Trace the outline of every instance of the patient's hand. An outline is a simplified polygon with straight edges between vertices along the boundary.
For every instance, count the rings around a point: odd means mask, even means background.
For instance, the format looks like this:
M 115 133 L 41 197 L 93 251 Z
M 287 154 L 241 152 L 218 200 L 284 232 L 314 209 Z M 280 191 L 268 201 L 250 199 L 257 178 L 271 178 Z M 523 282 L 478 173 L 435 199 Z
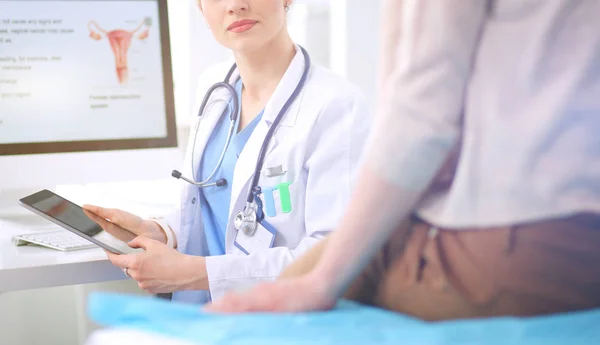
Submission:
M 320 289 L 320 284 L 311 277 L 311 272 L 318 262 L 329 240 L 324 239 L 287 267 L 281 274 L 278 281 L 271 283 L 261 284 L 246 292 L 240 293 L 231 293 L 207 306 L 206 310 L 210 312 L 230 313 L 253 312 L 292 312 L 326 310 L 334 306 L 335 301 L 326 298 Z
M 240 293 L 231 293 L 207 306 L 205 310 L 209 312 L 226 313 L 267 312 L 297 312 L 318 311 L 331 309 L 335 304 L 336 299 L 326 295 L 324 288 L 327 287 L 319 281 L 315 279 L 309 274 L 302 276 L 279 280 L 275 282 L 261 284 L 246 292 Z
M 140 217 L 125 211 L 117 209 L 110 209 L 92 205 L 83 205 L 82 208 L 86 211 L 90 212 L 108 221 L 104 222 L 99 222 L 99 225 L 105 230 L 110 233 L 112 233 L 108 227 L 117 226 L 129 231 L 136 235 L 146 237 L 165 243 L 167 242 L 166 234 L 156 222 L 144 219 Z M 97 222 L 94 218 L 93 220 Z

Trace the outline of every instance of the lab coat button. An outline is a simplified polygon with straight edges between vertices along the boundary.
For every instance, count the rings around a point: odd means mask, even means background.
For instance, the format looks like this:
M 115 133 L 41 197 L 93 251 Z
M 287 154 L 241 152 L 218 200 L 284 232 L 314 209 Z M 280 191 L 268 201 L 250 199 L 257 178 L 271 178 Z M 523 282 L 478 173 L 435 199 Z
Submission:
M 191 202 L 193 204 L 197 203 L 196 202 L 196 198 L 194 197 Z

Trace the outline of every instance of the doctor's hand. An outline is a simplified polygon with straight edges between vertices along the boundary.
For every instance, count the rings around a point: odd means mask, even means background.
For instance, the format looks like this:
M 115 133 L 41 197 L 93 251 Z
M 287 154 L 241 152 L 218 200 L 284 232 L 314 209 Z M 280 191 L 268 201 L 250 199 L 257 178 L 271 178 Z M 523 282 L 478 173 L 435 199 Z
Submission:
M 168 241 L 165 233 L 162 229 L 156 222 L 142 218 L 138 216 L 122 210 L 105 208 L 92 205 L 83 205 L 82 208 L 100 217 L 108 220 L 110 222 L 103 222 L 100 224 L 108 233 L 114 233 L 105 227 L 118 226 L 135 234 L 135 235 L 147 237 L 164 243 Z
M 336 298 L 328 297 L 326 290 L 327 286 L 308 274 L 297 277 L 288 278 L 269 283 L 260 284 L 245 292 L 239 293 L 230 293 L 226 295 L 221 299 L 209 304 L 204 310 L 208 312 L 225 313 L 270 312 L 300 312 L 330 310 L 336 303 Z
M 146 237 L 138 237 L 128 243 L 131 248 L 142 248 L 146 252 L 133 254 L 116 254 L 107 252 L 109 260 L 116 266 L 126 270 L 127 274 L 136 281 L 141 289 L 151 293 L 166 293 L 183 290 L 195 290 L 208 289 L 208 282 L 204 257 L 184 255 L 160 242 Z

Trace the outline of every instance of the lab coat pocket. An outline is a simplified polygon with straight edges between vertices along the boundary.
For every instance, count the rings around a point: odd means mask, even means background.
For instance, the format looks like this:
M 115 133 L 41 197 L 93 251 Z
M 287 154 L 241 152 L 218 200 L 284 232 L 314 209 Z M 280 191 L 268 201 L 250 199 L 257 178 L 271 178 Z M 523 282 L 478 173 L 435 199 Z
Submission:
M 274 185 L 262 188 L 263 190 L 262 198 L 265 215 L 265 221 L 272 225 L 277 231 L 275 243 L 280 245 L 289 241 L 303 234 L 304 230 L 304 215 L 305 183 L 301 178 L 292 183 L 286 182 L 278 183 Z
M 272 218 L 296 212 L 295 208 L 300 201 L 299 194 L 303 194 L 302 191 L 303 188 L 299 188 L 303 181 L 297 181 L 293 183 L 285 182 L 281 182 L 274 185 L 262 188 L 262 192 L 265 214 L 266 218 Z

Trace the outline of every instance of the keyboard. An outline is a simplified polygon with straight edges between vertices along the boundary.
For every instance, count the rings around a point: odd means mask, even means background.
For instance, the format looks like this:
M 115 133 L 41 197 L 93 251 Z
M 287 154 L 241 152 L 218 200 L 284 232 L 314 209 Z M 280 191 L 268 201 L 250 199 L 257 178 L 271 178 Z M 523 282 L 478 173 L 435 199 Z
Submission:
M 12 239 L 14 244 L 18 246 L 33 244 L 61 251 L 70 251 L 94 248 L 98 248 L 98 246 L 79 236 L 66 230 L 53 230 L 51 231 L 46 231 L 26 234 L 14 236 Z

